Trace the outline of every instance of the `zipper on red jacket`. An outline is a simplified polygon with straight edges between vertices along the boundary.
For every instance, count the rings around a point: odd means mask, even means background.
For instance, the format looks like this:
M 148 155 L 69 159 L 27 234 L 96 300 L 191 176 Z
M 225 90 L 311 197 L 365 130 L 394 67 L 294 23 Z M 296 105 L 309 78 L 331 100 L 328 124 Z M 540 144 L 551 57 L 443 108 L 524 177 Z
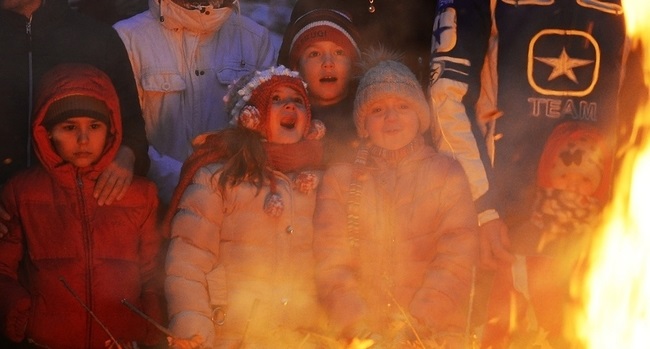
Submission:
M 34 85 L 33 76 L 33 66 L 32 43 L 32 20 L 33 16 L 31 14 L 26 23 L 26 32 L 28 48 L 28 72 L 29 78 L 28 84 L 29 88 L 28 97 L 28 104 L 27 127 L 28 130 L 31 130 L 32 126 L 33 98 Z M 31 157 L 32 136 L 31 132 L 27 132 L 28 136 L 26 147 L 27 147 L 27 167 L 31 166 Z
M 76 178 L 81 215 L 82 225 L 82 232 L 85 246 L 87 250 L 86 257 L 86 279 L 87 281 L 85 286 L 86 290 L 86 304 L 91 311 L 93 307 L 91 288 L 92 290 L 92 271 L 92 249 L 90 235 L 91 230 L 89 224 L 88 216 L 84 194 L 84 184 L 78 168 L 76 170 Z M 92 338 L 92 330 L 93 320 L 89 314 L 86 314 L 86 328 L 88 328 L 86 342 L 88 347 L 90 347 Z

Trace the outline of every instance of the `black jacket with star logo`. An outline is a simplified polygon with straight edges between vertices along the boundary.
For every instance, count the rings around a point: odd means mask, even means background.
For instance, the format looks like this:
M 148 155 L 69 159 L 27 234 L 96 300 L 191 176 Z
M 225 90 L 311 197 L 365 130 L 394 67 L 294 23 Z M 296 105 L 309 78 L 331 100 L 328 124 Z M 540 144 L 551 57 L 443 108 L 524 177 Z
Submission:
M 438 17 L 434 26 L 435 40 L 432 62 L 431 95 L 439 120 L 442 149 L 454 153 L 465 167 L 472 183 L 489 183 L 489 207 L 495 208 L 509 224 L 528 218 L 533 199 L 536 169 L 545 140 L 556 125 L 564 120 L 577 120 L 596 125 L 610 142 L 614 143 L 617 131 L 618 101 L 627 43 L 622 7 L 619 0 L 501 0 L 477 1 L 439 1 Z M 480 174 L 475 165 L 482 159 L 486 171 Z

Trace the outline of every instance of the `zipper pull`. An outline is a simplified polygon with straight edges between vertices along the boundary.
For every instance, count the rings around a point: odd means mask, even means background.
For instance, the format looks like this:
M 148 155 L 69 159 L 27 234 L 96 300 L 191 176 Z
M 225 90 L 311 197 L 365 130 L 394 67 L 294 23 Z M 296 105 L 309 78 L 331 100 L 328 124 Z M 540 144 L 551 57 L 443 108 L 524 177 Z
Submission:
M 26 34 L 31 37 L 31 27 L 32 17 L 31 15 L 26 23 Z

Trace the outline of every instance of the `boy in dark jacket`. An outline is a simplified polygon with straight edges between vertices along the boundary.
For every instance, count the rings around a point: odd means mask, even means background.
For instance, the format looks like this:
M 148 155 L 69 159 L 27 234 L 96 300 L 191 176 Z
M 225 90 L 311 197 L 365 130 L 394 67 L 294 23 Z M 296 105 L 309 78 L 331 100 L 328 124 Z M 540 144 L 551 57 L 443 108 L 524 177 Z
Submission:
M 33 126 L 33 135 L 36 153 L 41 163 L 12 177 L 2 189 L 0 203 L 11 216 L 8 226 L 9 232 L 0 239 L 0 324 L 3 336 L 14 342 L 26 340 L 30 343 L 50 348 L 100 348 L 107 342 L 153 344 L 162 338 L 140 317 L 119 302 L 125 300 L 157 319 L 164 319 L 161 284 L 157 276 L 160 270 L 161 236 L 156 229 L 157 196 L 154 184 L 136 176 L 124 197 L 112 205 L 100 205 L 93 197 L 93 189 L 98 177 L 116 155 L 122 139 L 122 128 L 117 94 L 108 76 L 90 65 L 67 64 L 58 66 L 44 76 L 37 102 Z
M 437 1 L 420 0 L 416 1 L 378 1 L 370 0 L 360 1 L 338 0 L 296 0 L 291 14 L 289 23 L 293 23 L 305 14 L 315 9 L 331 9 L 347 14 L 351 19 L 363 40 L 361 47 L 361 51 L 381 45 L 390 50 L 400 52 L 403 56 L 404 63 L 412 70 L 424 88 L 428 82 L 428 65 L 432 40 L 432 30 L 436 13 L 436 7 Z M 278 57 L 280 62 L 289 54 L 290 42 L 283 41 Z
M 310 11 L 288 25 L 282 44 L 287 46 L 288 53 L 279 63 L 298 71 L 307 84 L 312 114 L 314 118 L 322 121 L 327 129 L 325 140 L 325 162 L 353 160 L 353 150 L 359 143 L 357 137 L 352 112 L 358 74 L 356 66 L 360 59 L 360 36 L 350 18 L 340 11 L 324 8 Z

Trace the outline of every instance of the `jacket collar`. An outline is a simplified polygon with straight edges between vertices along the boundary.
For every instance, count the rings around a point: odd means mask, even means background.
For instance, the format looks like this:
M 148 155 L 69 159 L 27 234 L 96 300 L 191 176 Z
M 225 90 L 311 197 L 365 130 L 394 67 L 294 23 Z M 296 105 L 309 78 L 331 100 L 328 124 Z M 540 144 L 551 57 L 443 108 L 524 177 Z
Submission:
M 217 32 L 233 12 L 232 8 L 227 7 L 218 9 L 212 9 L 203 13 L 197 10 L 188 10 L 174 3 L 170 0 L 149 0 L 149 5 L 150 11 L 155 18 L 160 18 L 162 25 L 167 28 L 173 30 L 183 29 L 200 34 Z
M 65 20 L 66 11 L 73 11 L 68 8 L 67 2 L 64 0 L 42 0 L 41 6 L 32 14 L 32 23 L 37 22 L 39 27 L 48 27 L 52 25 Z M 20 26 L 20 30 L 24 30 L 25 23 L 30 20 L 21 14 L 8 10 L 0 10 L 0 23 L 5 21 L 13 25 Z

